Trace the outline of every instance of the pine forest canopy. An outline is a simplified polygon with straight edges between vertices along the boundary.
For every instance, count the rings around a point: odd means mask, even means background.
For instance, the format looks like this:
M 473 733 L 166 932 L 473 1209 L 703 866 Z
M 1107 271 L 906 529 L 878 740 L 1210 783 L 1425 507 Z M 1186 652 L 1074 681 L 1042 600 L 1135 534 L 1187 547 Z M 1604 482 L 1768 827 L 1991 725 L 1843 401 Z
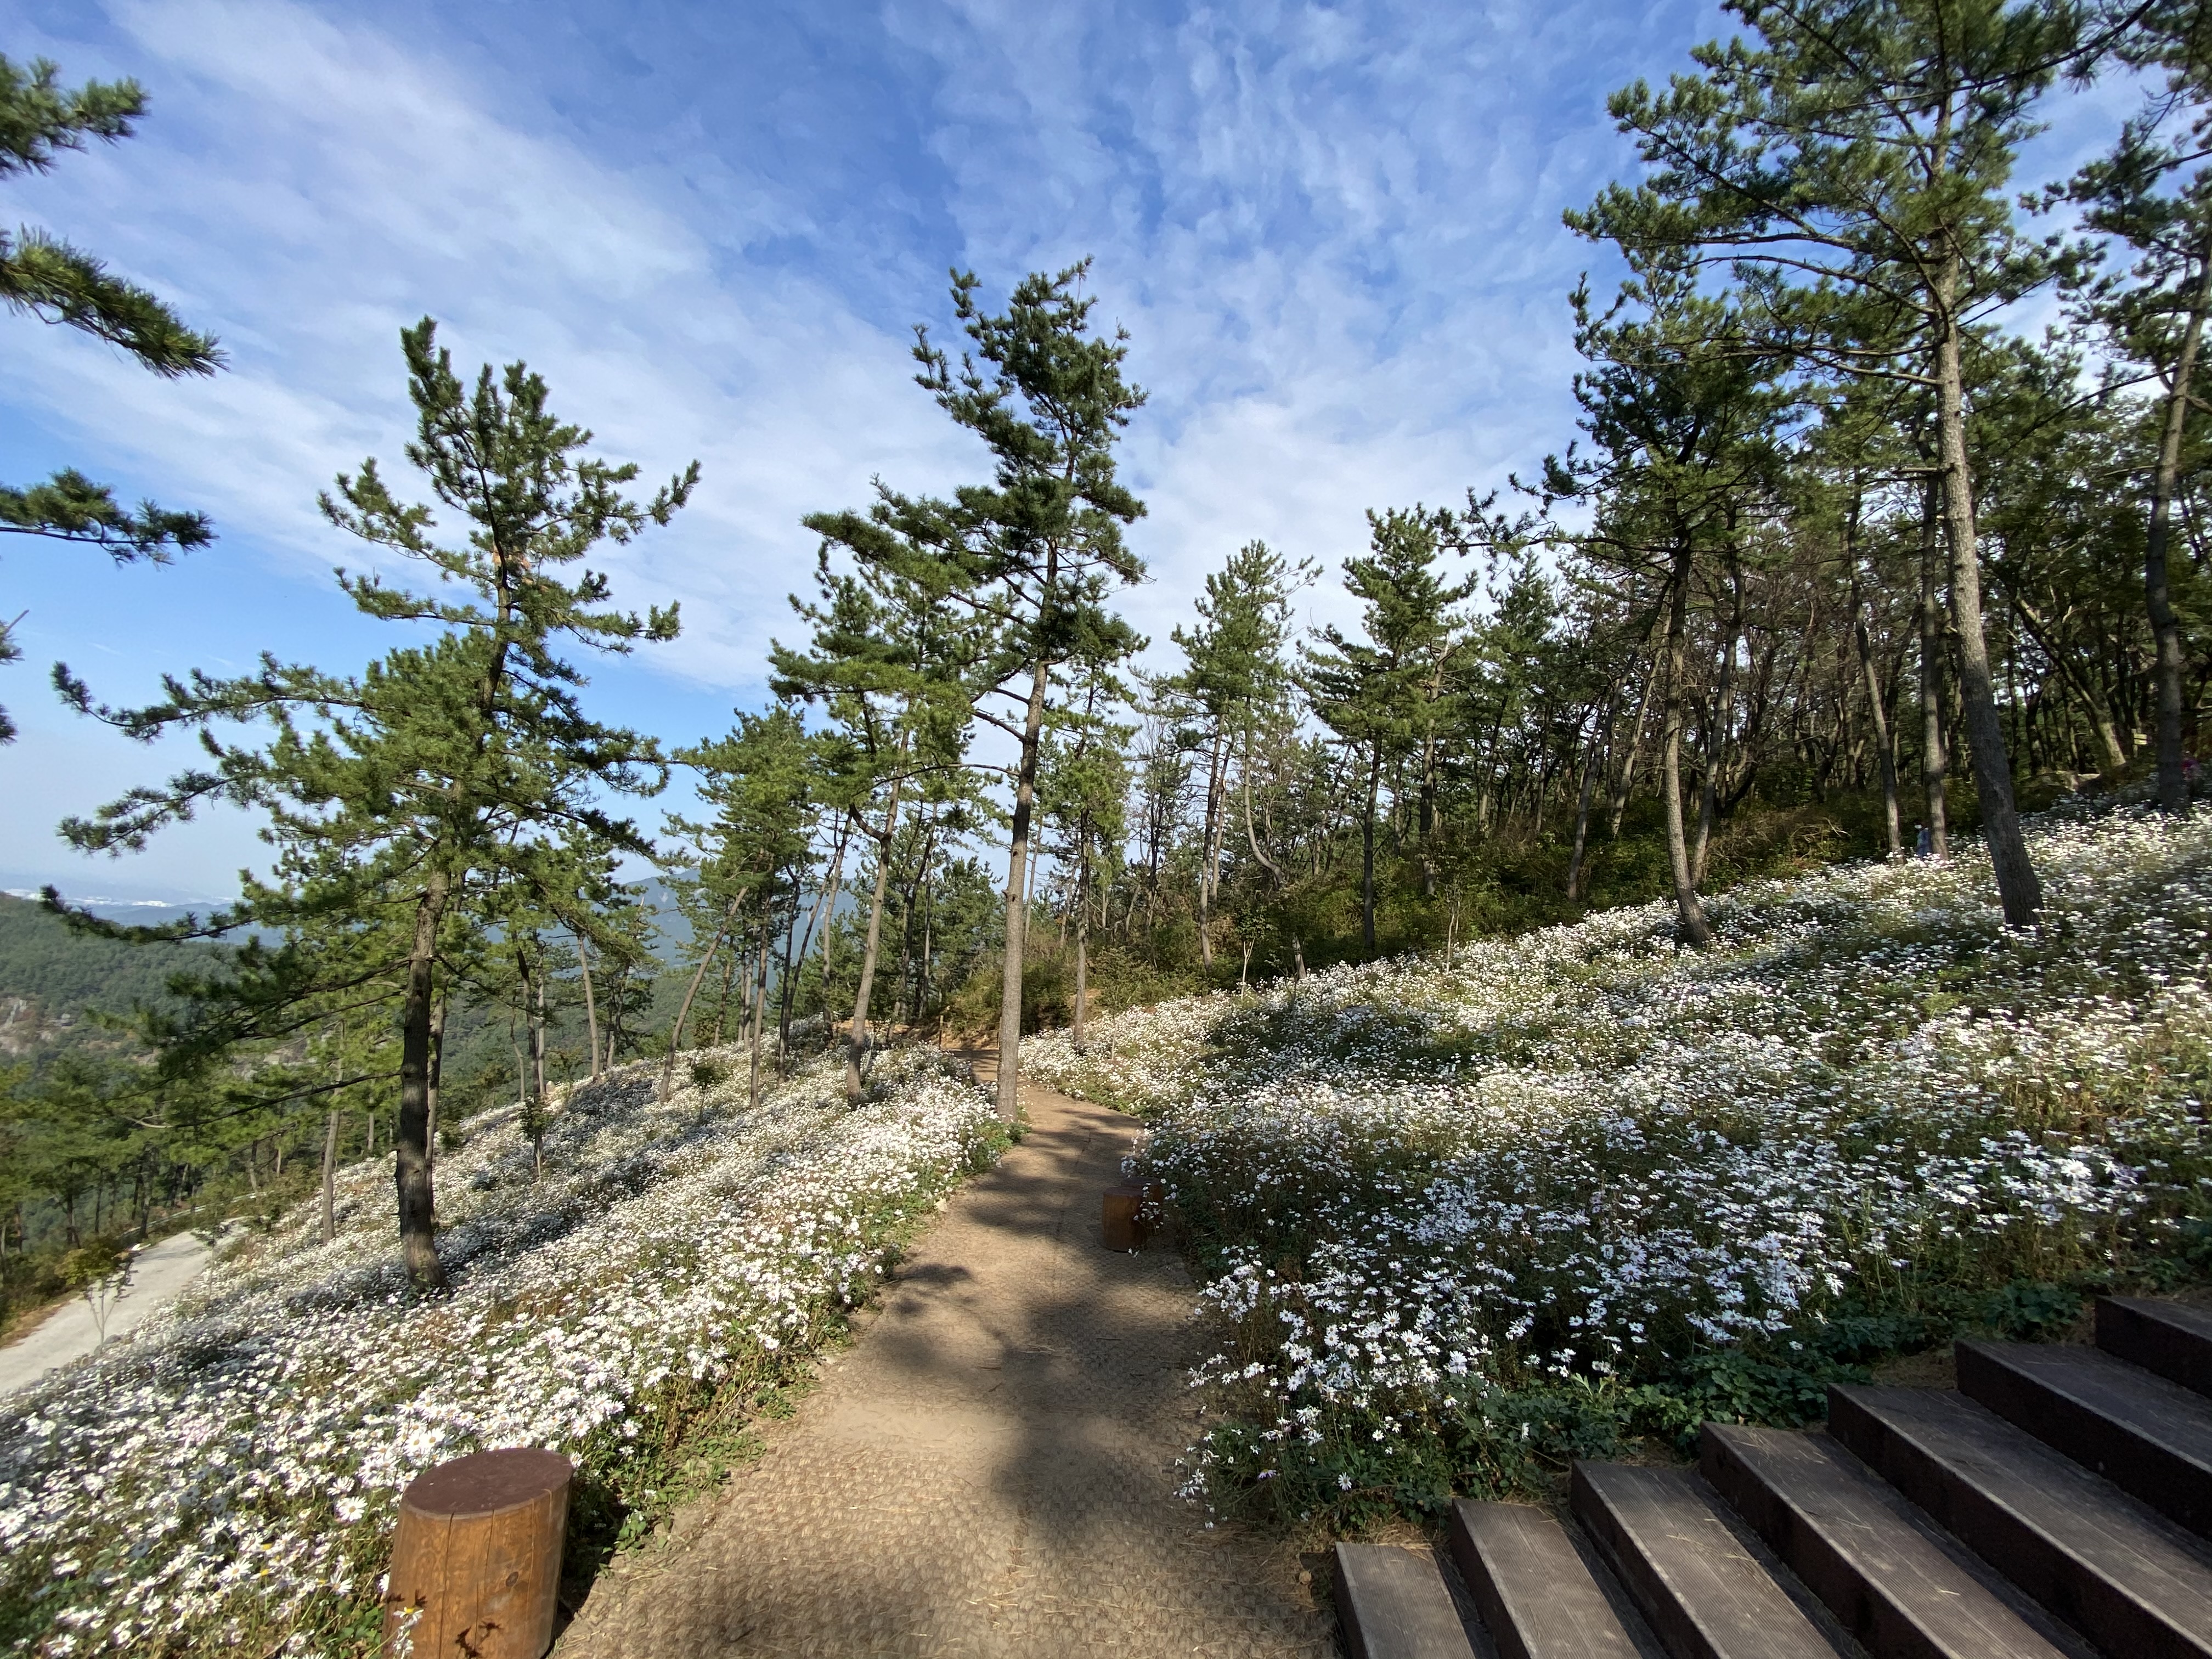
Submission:
M 516 1098 L 541 1121 L 554 1081 L 647 1060 L 665 1091 L 704 1045 L 744 1044 L 750 1098 L 807 1043 L 839 1046 L 853 1098 L 895 1035 L 996 1043 L 1002 1112 L 1015 1113 L 1022 1033 L 1158 995 L 1418 948 L 1668 895 L 1686 948 L 1709 939 L 1704 896 L 1717 883 L 1843 854 L 1985 858 L 2008 923 L 2034 925 L 2041 885 L 2018 823 L 2023 804 L 2147 771 L 2167 810 L 2184 811 L 2212 652 L 2205 408 L 2196 371 L 2212 283 L 2206 155 L 2212 27 L 2194 5 L 1737 0 L 1741 35 L 1610 104 L 1638 167 L 1566 222 L 1619 261 L 1619 289 L 1569 294 L 1579 417 L 1503 489 L 1452 501 L 1380 503 L 1332 568 L 1255 539 L 1222 550 L 1188 620 L 1154 648 L 1118 612 L 1120 592 L 1148 574 L 1119 445 L 1146 402 L 1083 265 L 1022 277 L 995 311 L 975 275 L 952 276 L 956 342 L 916 331 L 916 386 L 970 442 L 968 481 L 937 495 L 879 480 L 871 499 L 810 514 L 813 576 L 764 665 L 771 697 L 720 734 L 641 734 L 599 721 L 582 663 L 673 637 L 675 613 L 633 613 L 586 560 L 664 526 L 690 495 L 696 466 L 641 500 L 523 364 L 459 375 L 425 320 L 403 335 L 422 505 L 367 461 L 321 501 L 330 522 L 375 550 L 342 591 L 400 642 L 353 672 L 266 659 L 246 676 L 180 675 L 150 707 L 115 708 L 58 665 L 62 696 L 133 738 L 198 732 L 205 759 L 64 828 L 83 848 L 125 853 L 215 800 L 265 813 L 271 869 L 206 921 L 137 931 L 69 911 L 73 927 L 113 939 L 233 939 L 140 1000 L 137 1054 L 67 1080 L 20 1083 L 9 1133 L 29 1146 L 66 1115 L 73 1151 L 36 1164 L 98 1196 L 125 1167 L 82 1151 L 100 1138 L 202 1171 L 389 1152 L 406 1263 L 422 1285 L 440 1279 L 434 1185 L 439 1095 Z M 26 240 L 6 249 L 17 308 L 106 333 L 164 374 L 212 368 L 213 346 L 70 250 Z M 0 72 L 0 171 L 127 131 L 143 100 L 127 85 L 64 93 L 46 64 Z M 2015 176 L 2052 87 L 2124 69 L 2150 93 L 2098 162 L 2055 182 Z M 0 498 L 0 520 L 154 556 L 205 539 L 200 521 L 119 509 L 74 475 Z M 648 830 L 617 806 L 647 799 L 681 767 L 700 804 Z M 664 941 L 631 872 L 650 860 L 683 933 Z M 1300 628 L 1299 595 L 1340 582 L 1337 626 Z M 2014 322 L 2039 293 L 2073 325 L 2032 340 Z

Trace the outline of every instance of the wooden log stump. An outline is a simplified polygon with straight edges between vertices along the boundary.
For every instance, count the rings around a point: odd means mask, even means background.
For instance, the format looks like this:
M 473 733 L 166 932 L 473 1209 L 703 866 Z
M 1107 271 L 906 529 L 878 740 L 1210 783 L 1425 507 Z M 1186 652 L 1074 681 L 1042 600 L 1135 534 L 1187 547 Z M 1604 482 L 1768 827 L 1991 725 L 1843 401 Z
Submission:
M 540 1449 L 514 1449 L 477 1453 L 436 1466 L 414 1480 L 402 1496 L 385 1603 L 384 1646 L 386 1656 L 470 1656 L 470 1659 L 540 1659 L 550 1647 L 573 1468 L 566 1456 Z
M 1158 1194 L 1156 1187 L 1124 1183 L 1108 1188 L 1103 1196 L 1102 1212 L 1102 1239 L 1106 1249 L 1125 1253 L 1140 1251 L 1148 1241 L 1152 1230 L 1152 1221 L 1145 1213 L 1148 1202 L 1156 1202 Z

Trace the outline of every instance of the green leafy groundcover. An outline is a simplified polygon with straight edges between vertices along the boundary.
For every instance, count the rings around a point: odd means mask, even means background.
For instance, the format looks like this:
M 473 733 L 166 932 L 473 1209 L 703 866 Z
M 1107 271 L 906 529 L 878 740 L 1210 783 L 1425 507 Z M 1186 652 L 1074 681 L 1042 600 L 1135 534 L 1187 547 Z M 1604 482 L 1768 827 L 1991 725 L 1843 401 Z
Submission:
M 1978 848 L 1948 862 L 1859 863 L 1714 899 L 1715 947 L 1681 949 L 1668 906 L 1647 906 L 1436 956 L 1336 970 L 1243 995 L 1190 999 L 1103 1021 L 1082 1054 L 1056 1037 L 1027 1058 L 1033 1073 L 1147 1117 L 1143 1170 L 1163 1185 L 1201 1267 L 1218 1341 L 1196 1377 L 1218 1424 L 1193 1451 L 1190 1490 L 1253 1511 L 1343 1524 L 1539 1485 L 1568 1457 L 1608 1455 L 1638 1436 L 1687 1443 L 1705 1418 L 1797 1425 L 1820 1415 L 1826 1385 L 1971 1328 L 2036 1337 L 2063 1330 L 2094 1288 L 2212 1278 L 2212 822 L 2124 808 L 2048 813 L 2031 826 L 2048 904 L 2036 929 L 2007 932 Z

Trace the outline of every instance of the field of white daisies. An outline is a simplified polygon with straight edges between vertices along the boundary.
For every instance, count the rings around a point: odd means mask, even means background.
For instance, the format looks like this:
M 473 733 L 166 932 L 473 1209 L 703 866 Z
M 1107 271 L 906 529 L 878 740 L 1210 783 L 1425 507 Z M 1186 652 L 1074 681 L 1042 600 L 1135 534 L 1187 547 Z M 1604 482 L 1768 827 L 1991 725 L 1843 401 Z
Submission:
M 398 1492 L 428 1465 L 476 1449 L 528 1443 L 568 1452 L 580 1468 L 571 1541 L 635 1535 L 727 1466 L 750 1416 L 862 1299 L 921 1218 L 1005 1144 L 987 1095 L 927 1050 L 880 1061 L 869 1102 L 848 1109 L 839 1094 L 842 1066 L 817 1063 L 747 1111 L 740 1064 L 731 1083 L 684 1081 L 665 1104 L 655 1103 L 656 1069 L 638 1065 L 572 1091 L 544 1138 L 542 1166 L 508 1108 L 473 1119 L 437 1165 L 441 1248 L 453 1285 L 428 1300 L 410 1296 L 396 1255 L 388 1167 L 366 1163 L 342 1173 L 336 1241 L 321 1242 L 319 1200 L 230 1249 L 190 1293 L 96 1358 L 0 1406 L 0 1644 L 18 1653 L 369 1653 L 376 1649 L 380 1583 Z
M 2175 823 L 2127 806 L 2055 811 L 2030 826 L 2047 906 L 2034 932 L 2004 931 L 1985 856 L 1970 844 L 1949 863 L 1861 864 L 1734 890 L 1711 901 L 1712 949 L 1678 948 L 1671 903 L 1641 907 L 1455 952 L 1328 971 L 1297 984 L 1170 1003 L 1101 1021 L 1083 1054 L 1053 1036 L 1024 1058 L 1030 1073 L 1149 1121 L 1140 1171 L 1162 1186 L 1203 1273 L 1218 1343 L 1198 1377 L 1216 1425 L 1193 1454 L 1192 1489 L 1222 1504 L 1347 1525 L 1389 1511 L 1432 1511 L 1446 1495 L 1540 1486 L 1568 1456 L 1607 1455 L 1633 1438 L 1680 1439 L 1708 1416 L 1794 1424 L 1819 1416 L 1826 1382 L 1972 1328 L 2048 1335 L 2073 1322 L 2086 1291 L 2112 1283 L 2158 1286 L 2212 1280 L 2212 812 Z

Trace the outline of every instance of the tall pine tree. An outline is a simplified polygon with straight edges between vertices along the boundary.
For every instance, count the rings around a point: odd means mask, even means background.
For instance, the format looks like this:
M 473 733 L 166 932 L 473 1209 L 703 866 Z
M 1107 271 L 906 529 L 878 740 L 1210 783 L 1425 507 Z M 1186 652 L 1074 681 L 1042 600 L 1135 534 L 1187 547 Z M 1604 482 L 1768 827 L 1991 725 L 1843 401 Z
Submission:
M 667 768 L 653 740 L 592 720 L 579 702 L 583 674 L 556 653 L 564 641 L 614 653 L 676 635 L 675 608 L 641 617 L 612 607 L 605 574 L 562 573 L 605 541 L 624 543 L 680 507 L 696 480 L 696 464 L 643 504 L 621 492 L 637 471 L 580 455 L 592 435 L 551 414 L 545 383 L 519 362 L 464 385 L 427 319 L 401 336 L 418 432 L 404 453 L 466 532 L 459 541 L 436 538 L 434 508 L 394 496 L 373 459 L 321 503 L 338 527 L 437 573 L 437 586 L 422 593 L 367 574 L 338 580 L 368 617 L 436 630 L 428 642 L 397 648 L 353 677 L 275 661 L 242 678 L 168 678 L 164 702 L 137 710 L 102 709 L 63 666 L 56 677 L 73 702 L 144 741 L 179 727 L 200 729 L 215 764 L 137 790 L 63 830 L 82 849 L 122 852 L 215 799 L 266 811 L 275 879 L 247 880 L 241 899 L 211 926 L 276 929 L 294 937 L 271 957 L 246 959 L 222 1000 L 270 1020 L 332 981 L 396 976 L 401 1049 L 396 1179 L 400 1239 L 409 1274 L 420 1285 L 439 1284 L 429 1148 L 434 1073 L 433 1029 L 458 928 L 488 895 L 511 883 L 550 896 L 574 876 L 563 839 L 579 831 L 605 847 L 648 853 L 643 836 L 600 804 L 605 793 L 652 793 Z M 185 1048 L 203 1064 L 219 1064 L 228 1010 L 215 1007 Z M 264 724 L 274 732 L 265 747 L 222 742 L 218 723 Z

